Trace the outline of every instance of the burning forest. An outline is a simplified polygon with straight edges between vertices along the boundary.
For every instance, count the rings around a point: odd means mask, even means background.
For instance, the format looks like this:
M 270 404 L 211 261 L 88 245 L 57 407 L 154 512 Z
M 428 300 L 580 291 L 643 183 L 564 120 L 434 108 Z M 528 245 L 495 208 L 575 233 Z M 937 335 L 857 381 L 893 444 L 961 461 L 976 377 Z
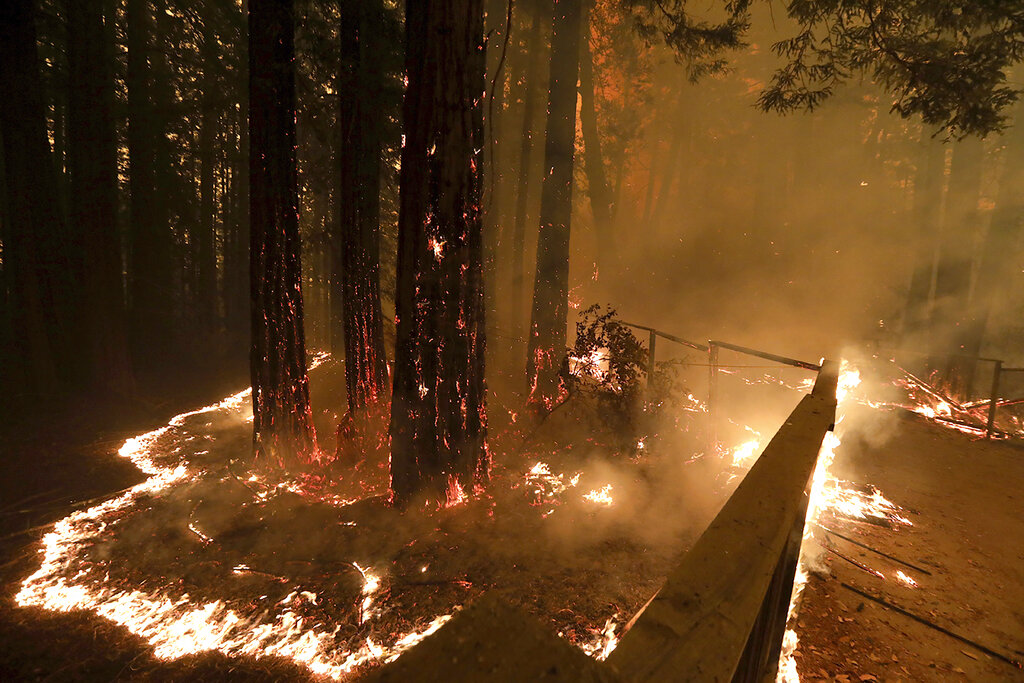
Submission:
M 1024 473 L 1024 389 L 1021 130 L 1022 8 L 1010 3 L 767 3 L 624 0 L 123 0 L 7 0 L 0 14 L 0 479 L 0 680 L 669 681 L 1024 680 L 1024 535 L 1016 483 Z

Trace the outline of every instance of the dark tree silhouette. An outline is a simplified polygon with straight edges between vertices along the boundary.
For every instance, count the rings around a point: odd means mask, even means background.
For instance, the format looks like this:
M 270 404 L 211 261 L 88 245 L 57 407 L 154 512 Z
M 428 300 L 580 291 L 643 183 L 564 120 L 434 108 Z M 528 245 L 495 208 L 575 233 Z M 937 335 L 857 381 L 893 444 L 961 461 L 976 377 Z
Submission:
M 103 3 L 98 0 L 84 0 L 67 5 L 69 80 L 67 154 L 71 240 L 74 278 L 80 283 L 79 327 L 88 344 L 84 350 L 85 381 L 93 388 L 128 394 L 135 389 L 127 345 L 120 237 L 118 231 L 118 196 L 112 53 L 104 30 Z
M 380 292 L 379 253 L 381 154 L 385 110 L 382 100 L 384 75 L 379 54 L 383 47 L 379 36 L 384 19 L 380 0 L 365 0 L 357 3 L 343 3 L 340 29 L 342 76 L 339 80 L 339 125 L 341 137 L 337 155 L 340 167 L 339 178 L 338 217 L 340 222 L 336 261 L 340 261 L 340 292 L 343 329 L 348 410 L 353 413 L 385 397 L 388 391 Z
M 70 338 L 71 294 L 74 284 L 70 277 L 67 231 L 59 208 L 57 180 L 51 157 L 40 77 L 34 3 L 30 0 L 12 0 L 0 4 L 0 107 L 0 134 L 3 144 L 8 222 L 4 225 L 3 242 L 4 273 L 9 291 L 13 354 L 20 361 L 14 364 L 15 372 L 21 367 L 20 389 L 29 393 L 41 394 L 59 389 L 68 379 L 63 367 L 64 350 Z
M 481 211 L 482 96 L 484 87 L 483 0 L 424 0 L 406 5 L 406 69 L 408 84 L 404 102 L 404 144 L 401 167 L 396 306 L 397 332 L 391 423 L 391 471 L 393 492 L 398 503 L 407 503 L 420 488 L 428 488 L 441 503 L 457 501 L 469 487 L 487 478 L 489 463 L 485 445 L 484 322 L 483 305 Z
M 561 371 L 565 355 L 568 300 L 570 226 L 572 205 L 578 69 L 580 50 L 582 0 L 555 0 L 550 71 L 547 127 L 540 221 L 531 323 L 528 341 L 527 372 L 529 399 L 533 405 L 549 410 L 565 391 L 561 378 Z
M 304 343 L 295 141 L 294 9 L 292 3 L 279 0 L 249 0 L 249 110 L 250 240 L 251 368 L 255 455 L 257 462 L 267 461 L 280 467 L 291 467 L 314 460 L 318 453 L 310 406 Z
M 147 0 L 128 0 L 126 7 L 128 122 L 127 142 L 129 161 L 131 276 L 129 286 L 132 315 L 133 341 L 139 357 L 162 356 L 168 351 L 173 325 L 172 255 L 173 244 L 168 222 L 166 187 L 158 188 L 158 178 L 165 174 L 158 168 L 170 164 L 162 119 L 167 113 L 159 111 L 153 97 L 166 98 L 166 94 L 158 94 L 162 85 L 154 82 L 158 75 L 151 63 L 153 32 L 153 20 Z

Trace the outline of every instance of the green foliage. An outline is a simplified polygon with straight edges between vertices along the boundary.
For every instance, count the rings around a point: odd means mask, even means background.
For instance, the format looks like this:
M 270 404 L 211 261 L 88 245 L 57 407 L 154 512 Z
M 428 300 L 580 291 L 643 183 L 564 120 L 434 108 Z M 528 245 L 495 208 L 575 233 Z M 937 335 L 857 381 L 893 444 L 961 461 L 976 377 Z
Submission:
M 891 111 L 905 118 L 920 114 L 924 123 L 958 139 L 971 134 L 983 136 L 1006 125 L 1006 109 L 1020 94 L 1006 83 L 1009 68 L 1024 57 L 1024 7 L 1017 3 L 988 0 L 968 3 L 939 0 L 795 0 L 787 5 L 788 14 L 801 28 L 795 36 L 775 44 L 772 49 L 787 62 L 776 73 L 758 101 L 761 109 L 782 112 L 814 109 L 833 94 L 837 86 L 857 76 L 869 76 L 892 95 Z
M 691 14 L 688 0 L 624 0 L 624 6 L 634 12 L 636 32 L 650 43 L 659 35 L 668 47 L 674 50 L 677 61 L 686 67 L 691 82 L 696 82 L 704 76 L 724 72 L 728 63 L 721 53 L 744 47 L 743 36 L 749 27 L 748 0 L 730 0 L 724 4 L 724 16 L 717 21 L 709 19 L 698 19 Z
M 696 402 L 688 398 L 689 391 L 682 377 L 685 360 L 659 362 L 653 379 L 648 383 L 649 352 L 647 346 L 636 338 L 629 327 L 617 320 L 615 310 L 595 304 L 582 311 L 576 326 L 576 339 L 572 348 L 568 350 L 569 368 L 567 385 L 572 396 L 592 401 L 597 412 L 598 427 L 610 434 L 618 452 L 633 454 L 641 441 L 646 449 L 667 438 L 669 444 L 689 427 L 688 415 L 696 412 Z

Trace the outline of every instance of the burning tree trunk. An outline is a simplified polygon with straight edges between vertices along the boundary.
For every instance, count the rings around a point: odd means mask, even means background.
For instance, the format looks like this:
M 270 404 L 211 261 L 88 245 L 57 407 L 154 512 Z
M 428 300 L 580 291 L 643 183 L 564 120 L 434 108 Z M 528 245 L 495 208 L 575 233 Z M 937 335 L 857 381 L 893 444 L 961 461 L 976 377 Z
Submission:
M 295 145 L 294 11 L 291 3 L 278 0 L 249 0 L 249 111 L 250 239 L 251 365 L 255 460 L 267 460 L 282 467 L 309 462 L 318 456 L 311 411 L 305 362 Z
M 554 8 L 547 130 L 540 222 L 530 335 L 528 341 L 527 369 L 529 400 L 535 405 L 549 410 L 565 391 L 560 375 L 565 353 L 568 304 L 569 248 L 576 121 L 576 101 L 580 46 L 581 0 L 555 0 Z
M 112 57 L 104 29 L 103 4 L 97 1 L 70 2 L 67 7 L 69 84 L 68 129 L 68 168 L 70 179 L 69 200 L 75 277 L 80 282 L 82 331 L 89 344 L 84 364 L 88 370 L 85 379 L 92 388 L 128 394 L 135 390 L 128 352 L 122 278 L 121 248 L 117 222 L 117 169 Z
M 397 502 L 407 502 L 419 488 L 428 488 L 442 502 L 451 503 L 459 499 L 466 488 L 487 478 L 489 463 L 485 445 L 484 320 L 483 306 L 481 193 L 482 107 L 484 68 L 482 0 L 423 0 L 406 4 L 406 70 L 408 81 L 403 108 L 405 144 L 402 151 L 396 301 L 397 329 L 395 369 L 391 419 L 391 484 Z
M 384 111 L 381 100 L 384 78 L 379 57 L 380 45 L 379 32 L 383 23 L 383 9 L 380 0 L 364 0 L 359 3 L 342 3 L 341 42 L 342 77 L 339 84 L 341 141 L 338 148 L 340 186 L 338 203 L 340 248 L 335 250 L 341 286 L 341 297 L 348 409 L 354 413 L 386 396 L 388 378 L 384 346 L 379 277 L 380 170 Z
M 10 286 L 12 342 L 16 362 L 11 365 L 22 375 L 15 377 L 16 386 L 31 393 L 43 394 L 59 389 L 58 356 L 59 340 L 67 337 L 66 299 L 71 285 L 64 281 L 68 264 L 65 252 L 66 230 L 56 202 L 57 184 L 48 141 L 36 39 L 34 3 L 30 0 L 9 0 L 0 4 L 0 129 L 3 147 L 8 225 L 4 226 L 3 260 L 4 272 Z

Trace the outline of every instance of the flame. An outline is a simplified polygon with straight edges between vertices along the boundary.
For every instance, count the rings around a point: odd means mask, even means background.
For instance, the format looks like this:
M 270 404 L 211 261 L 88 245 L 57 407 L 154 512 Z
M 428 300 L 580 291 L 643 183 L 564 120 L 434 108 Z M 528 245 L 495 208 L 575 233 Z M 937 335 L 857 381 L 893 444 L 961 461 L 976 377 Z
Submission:
M 569 371 L 573 376 L 580 377 L 588 376 L 599 381 L 606 380 L 610 371 L 610 351 L 605 348 L 596 348 L 584 357 L 569 353 Z
M 592 641 L 588 642 L 578 643 L 578 646 L 588 655 L 600 661 L 604 661 L 616 647 L 618 642 L 618 637 L 615 633 L 617 626 L 615 622 L 615 616 L 607 618 L 603 628 Z
M 911 577 L 900 570 L 897 570 L 895 574 L 898 581 L 907 586 L 913 588 L 917 588 L 918 586 L 917 582 Z
M 593 490 L 583 495 L 583 500 L 608 507 L 612 506 L 614 504 L 614 500 L 611 495 L 612 485 L 608 484 L 598 489 Z
M 734 449 L 732 455 L 733 466 L 748 467 L 760 452 L 760 440 L 754 439 L 742 444 Z
M 535 499 L 532 505 L 541 505 L 560 504 L 560 496 L 569 488 L 577 487 L 581 475 L 578 471 L 567 479 L 565 474 L 553 474 L 548 464 L 538 461 L 523 477 L 527 485 L 533 492 Z
M 173 486 L 197 479 L 200 473 L 179 462 L 172 466 L 159 463 L 155 446 L 169 443 L 175 456 L 192 436 L 184 428 L 190 417 L 215 413 L 221 417 L 245 419 L 250 391 L 246 389 L 209 406 L 177 415 L 163 427 L 126 440 L 117 454 L 132 461 L 149 478 L 126 492 L 58 521 L 41 541 L 39 569 L 24 580 L 14 600 L 18 606 L 34 606 L 53 611 L 88 610 L 119 625 L 150 643 L 156 658 L 171 660 L 200 652 L 216 651 L 226 655 L 260 657 L 273 655 L 286 657 L 317 675 L 338 679 L 364 665 L 391 661 L 442 626 L 453 615 L 445 614 L 387 644 L 367 638 L 357 644 L 338 643 L 338 630 L 297 614 L 292 608 L 304 602 L 318 604 L 319 596 L 311 591 L 295 589 L 276 605 L 256 604 L 245 614 L 221 601 L 199 602 L 186 595 L 175 596 L 156 588 L 149 592 L 121 588 L 85 559 L 84 552 L 113 521 L 124 516 L 143 499 L 159 495 Z M 378 615 L 373 603 L 383 581 L 379 573 L 356 565 L 363 578 L 360 624 Z M 276 491 L 300 488 L 295 482 L 282 482 L 256 495 L 264 498 Z M 234 565 L 233 573 L 253 572 L 247 564 Z M 325 353 L 316 355 L 310 368 L 329 358 Z M 246 481 L 262 485 L 262 479 L 253 473 Z M 192 531 L 207 539 L 200 529 L 191 524 Z

